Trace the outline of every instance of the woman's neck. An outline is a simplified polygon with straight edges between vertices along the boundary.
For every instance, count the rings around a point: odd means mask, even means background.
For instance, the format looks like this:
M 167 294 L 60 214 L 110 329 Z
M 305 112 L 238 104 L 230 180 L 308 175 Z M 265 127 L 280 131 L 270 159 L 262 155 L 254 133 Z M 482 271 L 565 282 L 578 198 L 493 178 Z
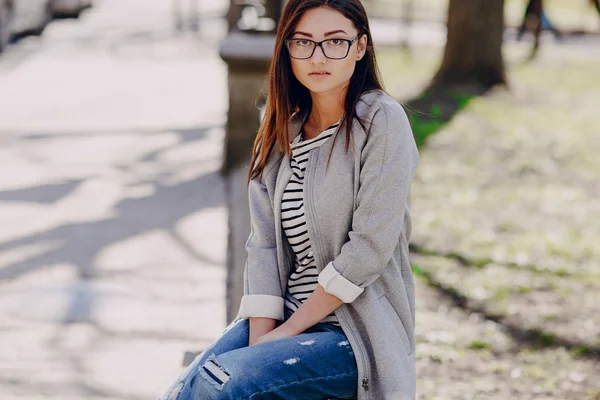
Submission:
M 320 94 L 312 96 L 312 109 L 307 121 L 315 131 L 320 132 L 339 121 L 343 117 L 345 110 L 344 97 L 337 94 Z

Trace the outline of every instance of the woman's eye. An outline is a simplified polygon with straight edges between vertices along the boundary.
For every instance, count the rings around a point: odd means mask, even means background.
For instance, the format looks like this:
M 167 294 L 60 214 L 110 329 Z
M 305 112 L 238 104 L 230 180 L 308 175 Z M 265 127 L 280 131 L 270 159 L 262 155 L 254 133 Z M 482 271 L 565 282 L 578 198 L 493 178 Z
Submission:
M 334 46 L 336 46 L 341 45 L 344 41 L 340 39 L 333 39 L 329 40 L 329 43 Z
M 306 40 L 303 40 L 299 39 L 301 40 L 296 40 L 296 44 L 299 46 L 306 46 L 310 45 L 310 41 Z

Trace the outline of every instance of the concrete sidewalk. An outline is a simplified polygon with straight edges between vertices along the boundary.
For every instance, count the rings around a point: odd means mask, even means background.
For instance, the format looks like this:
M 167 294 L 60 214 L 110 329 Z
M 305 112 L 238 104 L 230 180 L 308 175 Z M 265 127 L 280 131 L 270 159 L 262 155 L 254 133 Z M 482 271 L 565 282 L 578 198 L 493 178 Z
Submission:
M 25 38 L 0 57 L 0 313 L 0 399 L 145 399 L 158 397 L 180 372 L 184 352 L 200 350 L 216 337 L 225 325 L 226 200 L 223 180 L 219 174 L 226 109 L 226 67 L 217 56 L 217 45 L 227 29 L 222 19 L 203 19 L 200 33 L 174 33 L 169 2 L 143 0 L 103 0 L 76 20 L 53 21 L 41 38 Z M 201 2 L 202 15 L 224 14 L 225 1 Z

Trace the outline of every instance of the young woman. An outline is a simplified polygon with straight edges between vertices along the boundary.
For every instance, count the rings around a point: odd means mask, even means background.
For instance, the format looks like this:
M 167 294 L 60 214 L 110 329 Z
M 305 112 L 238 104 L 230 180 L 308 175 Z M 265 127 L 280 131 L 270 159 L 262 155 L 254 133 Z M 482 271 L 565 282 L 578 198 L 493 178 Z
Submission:
M 414 290 L 408 247 L 411 232 L 410 189 L 419 157 L 407 117 L 401 106 L 382 90 L 366 13 L 359 0 L 289 0 L 280 21 L 268 82 L 266 114 L 256 138 L 249 176 L 251 232 L 246 245 L 248 256 L 244 277 L 245 289 L 237 319 L 183 373 L 163 399 L 317 399 L 342 398 L 403 400 L 415 398 L 414 331 Z

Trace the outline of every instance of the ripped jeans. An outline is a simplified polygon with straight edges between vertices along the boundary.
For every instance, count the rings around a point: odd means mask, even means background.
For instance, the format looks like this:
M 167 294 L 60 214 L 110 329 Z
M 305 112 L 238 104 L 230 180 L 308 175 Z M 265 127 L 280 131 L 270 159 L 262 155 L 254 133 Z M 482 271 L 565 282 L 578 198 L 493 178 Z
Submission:
M 292 400 L 355 399 L 357 391 L 357 370 L 355 358 L 349 343 L 341 328 L 328 323 L 319 323 L 297 336 L 248 347 L 249 335 L 249 320 L 240 318 L 234 321 L 225 329 L 224 333 L 195 359 L 160 400 L 200 400 L 281 399 Z

